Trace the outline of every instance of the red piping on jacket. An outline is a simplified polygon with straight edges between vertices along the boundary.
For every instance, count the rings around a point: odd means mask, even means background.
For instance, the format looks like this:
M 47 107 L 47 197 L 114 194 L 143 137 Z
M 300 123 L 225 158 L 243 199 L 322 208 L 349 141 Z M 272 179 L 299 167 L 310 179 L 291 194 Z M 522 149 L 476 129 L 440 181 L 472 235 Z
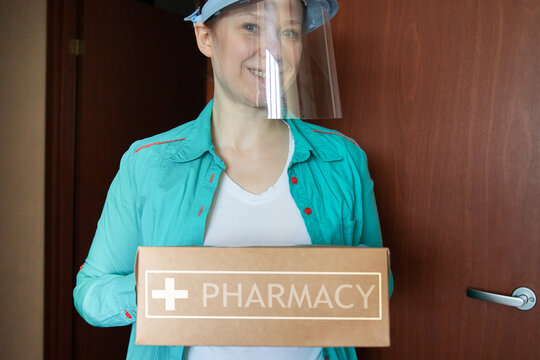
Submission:
M 163 144 L 168 143 L 185 140 L 185 138 L 180 138 L 182 139 L 178 139 L 166 141 L 153 143 L 139 147 L 136 151 L 135 149 L 134 153 L 135 153 L 144 148 L 146 148 L 155 145 Z
M 360 147 L 358 143 L 355 140 L 344 135 L 339 133 L 331 132 L 316 130 L 311 130 L 318 133 L 321 133 L 330 134 L 342 136 L 344 138 L 350 141 L 356 145 L 356 146 Z

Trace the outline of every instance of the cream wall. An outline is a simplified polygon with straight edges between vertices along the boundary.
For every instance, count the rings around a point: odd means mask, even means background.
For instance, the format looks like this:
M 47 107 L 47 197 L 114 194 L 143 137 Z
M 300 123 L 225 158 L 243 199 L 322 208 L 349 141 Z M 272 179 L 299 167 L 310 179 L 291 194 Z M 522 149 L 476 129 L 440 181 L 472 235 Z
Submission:
M 0 0 L 0 285 L 0 319 L 1 359 L 41 359 L 43 343 L 44 234 L 45 109 L 46 18 L 46 0 Z

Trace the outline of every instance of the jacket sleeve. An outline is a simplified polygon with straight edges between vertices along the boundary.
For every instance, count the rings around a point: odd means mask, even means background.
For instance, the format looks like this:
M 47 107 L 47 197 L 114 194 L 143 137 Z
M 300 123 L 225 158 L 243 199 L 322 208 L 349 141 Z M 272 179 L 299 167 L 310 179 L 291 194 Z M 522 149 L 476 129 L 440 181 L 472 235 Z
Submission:
M 367 158 L 364 152 L 360 149 L 360 157 L 358 167 L 360 179 L 361 195 L 361 200 L 357 203 L 362 205 L 362 210 L 357 212 L 362 214 L 362 231 L 360 237 L 360 244 L 371 247 L 382 247 L 382 237 L 378 213 L 374 191 L 374 183 L 369 172 L 367 162 Z
M 362 209 L 358 212 L 362 214 L 362 231 L 360 235 L 360 246 L 375 247 L 383 247 L 382 236 L 378 213 L 374 191 L 374 183 L 369 173 L 367 157 L 364 152 L 364 151 L 358 148 L 359 156 L 356 160 L 357 166 L 359 171 L 361 191 L 361 202 Z M 389 269 L 389 296 L 391 296 L 393 292 L 394 283 L 391 269 Z
M 82 317 L 90 324 L 95 326 L 104 327 L 128 325 L 135 321 L 136 313 L 136 301 L 134 267 L 135 258 L 139 241 L 139 233 L 137 203 L 138 193 L 134 178 L 132 151 L 128 151 L 123 156 L 120 164 L 120 168 L 109 189 L 105 203 L 89 253 L 77 276 L 75 289 L 73 293 L 75 307 Z

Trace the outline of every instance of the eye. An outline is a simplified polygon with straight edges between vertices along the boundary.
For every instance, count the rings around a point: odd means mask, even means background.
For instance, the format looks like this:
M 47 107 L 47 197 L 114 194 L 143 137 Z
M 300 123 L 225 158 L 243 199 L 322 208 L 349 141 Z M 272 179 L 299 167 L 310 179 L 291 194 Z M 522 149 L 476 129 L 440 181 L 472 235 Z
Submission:
M 293 29 L 288 29 L 281 32 L 282 36 L 291 40 L 295 40 L 299 39 L 299 32 Z
M 243 24 L 242 27 L 245 30 L 249 32 L 253 32 L 254 33 L 258 31 L 258 25 L 250 23 L 246 23 L 248 24 Z

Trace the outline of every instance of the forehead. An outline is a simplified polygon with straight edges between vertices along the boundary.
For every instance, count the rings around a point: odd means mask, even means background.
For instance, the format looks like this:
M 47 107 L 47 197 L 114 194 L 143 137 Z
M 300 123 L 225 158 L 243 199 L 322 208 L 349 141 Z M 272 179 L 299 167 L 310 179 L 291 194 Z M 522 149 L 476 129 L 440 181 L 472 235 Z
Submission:
M 272 17 L 275 21 L 276 17 L 282 18 L 301 19 L 303 15 L 303 4 L 301 0 L 255 0 L 242 3 L 237 3 L 226 8 L 221 17 L 255 16 L 268 18 Z

